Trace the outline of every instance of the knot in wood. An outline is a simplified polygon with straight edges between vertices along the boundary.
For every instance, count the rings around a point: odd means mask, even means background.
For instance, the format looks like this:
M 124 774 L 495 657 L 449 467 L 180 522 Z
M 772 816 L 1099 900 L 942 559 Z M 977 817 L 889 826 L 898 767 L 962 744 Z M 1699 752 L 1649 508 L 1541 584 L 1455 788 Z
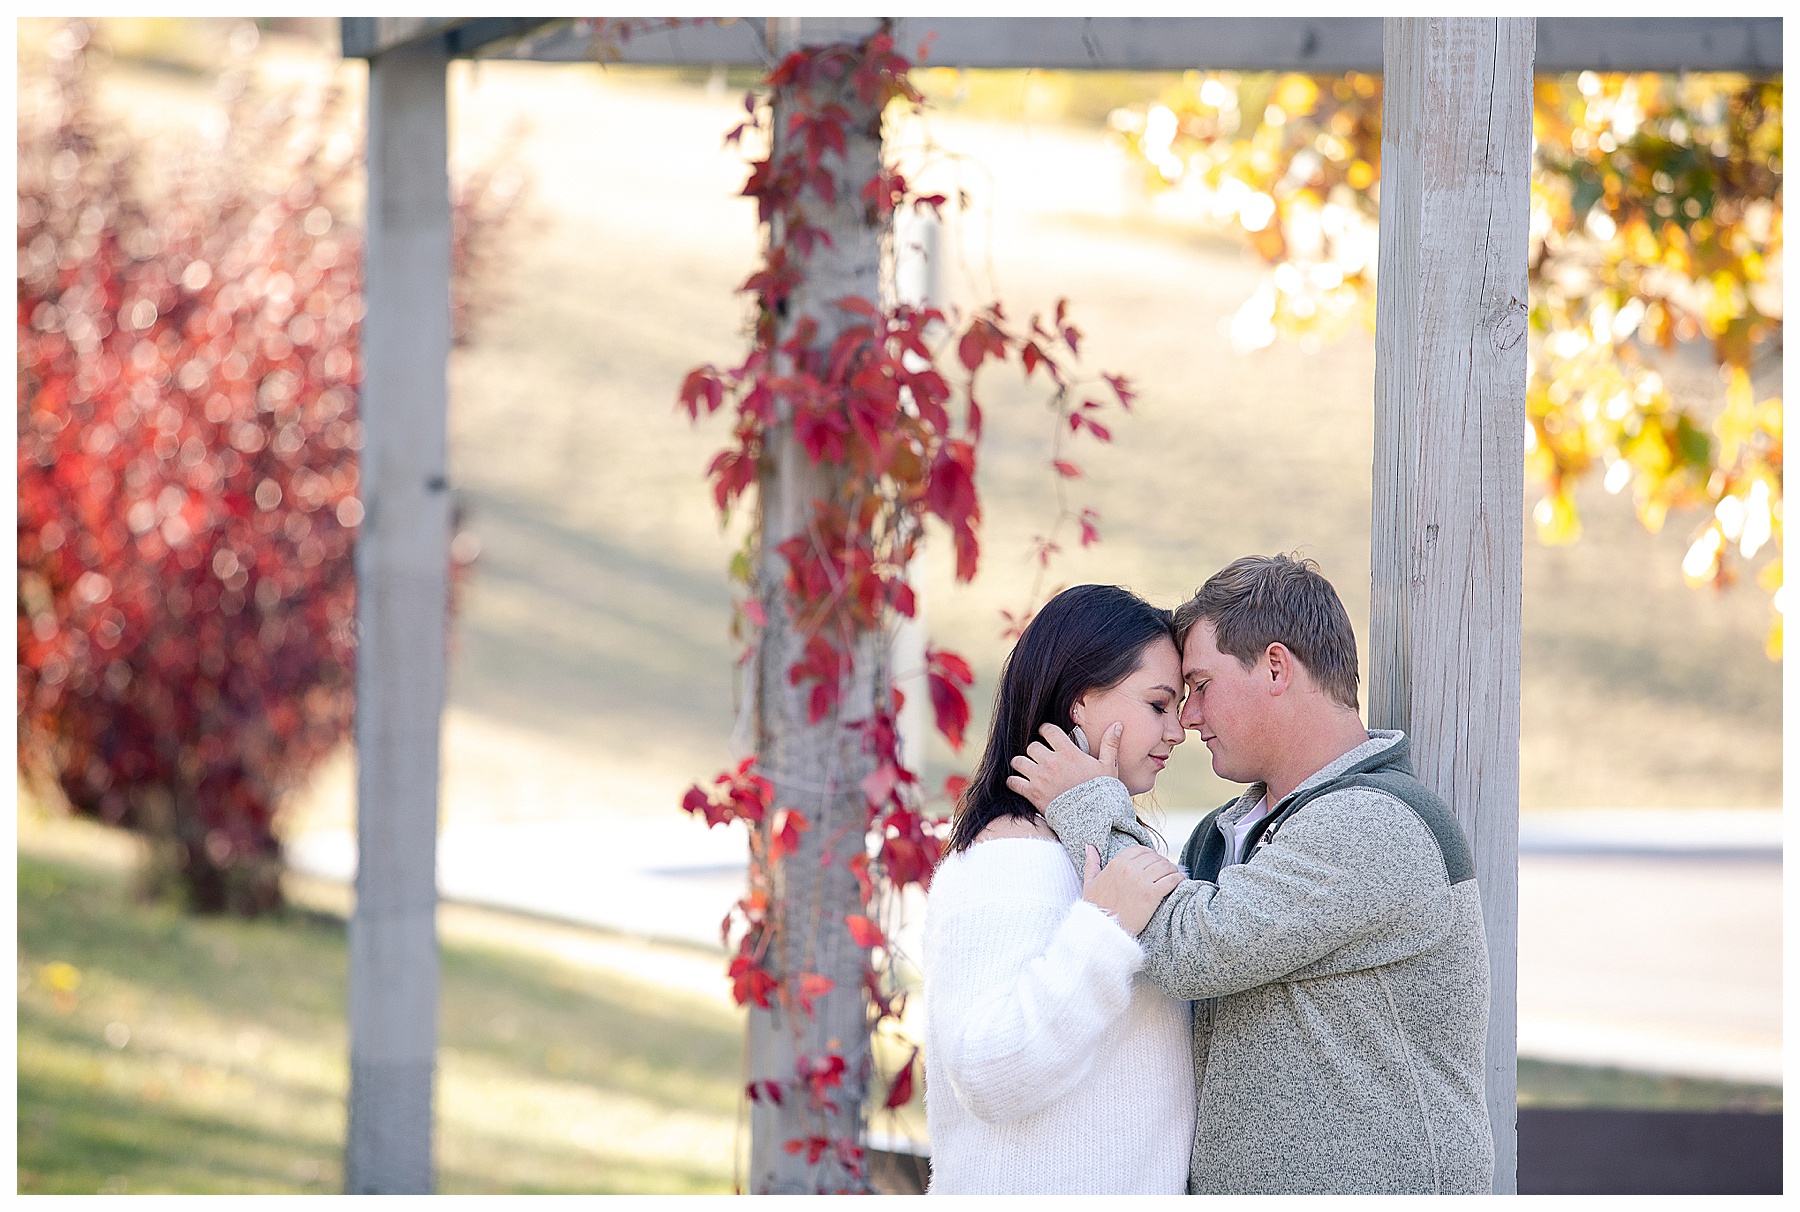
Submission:
M 1498 313 L 1492 323 L 1492 340 L 1496 350 L 1503 351 L 1513 348 L 1523 339 L 1527 328 L 1528 306 L 1514 296 L 1498 309 Z

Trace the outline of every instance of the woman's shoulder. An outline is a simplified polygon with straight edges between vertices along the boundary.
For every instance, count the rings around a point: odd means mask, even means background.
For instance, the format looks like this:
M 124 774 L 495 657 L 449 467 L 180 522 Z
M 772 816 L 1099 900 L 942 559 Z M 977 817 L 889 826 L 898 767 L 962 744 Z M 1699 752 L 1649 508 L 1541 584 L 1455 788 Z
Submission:
M 965 850 L 946 856 L 933 875 L 931 898 L 934 904 L 996 900 L 1043 900 L 1059 902 L 1080 894 L 1079 882 L 1063 847 L 1053 835 L 1007 834 L 978 841 Z
M 977 845 L 991 841 L 1003 839 L 1032 839 L 1059 842 L 1058 837 L 1042 817 L 1034 815 L 1030 817 L 1014 816 L 999 817 L 989 823 L 975 839 Z

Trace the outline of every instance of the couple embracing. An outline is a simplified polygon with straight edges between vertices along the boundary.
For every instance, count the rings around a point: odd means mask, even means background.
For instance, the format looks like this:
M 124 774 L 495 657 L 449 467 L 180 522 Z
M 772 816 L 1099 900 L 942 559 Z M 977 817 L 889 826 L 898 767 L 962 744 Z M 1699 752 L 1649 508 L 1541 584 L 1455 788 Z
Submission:
M 1080 586 L 1059 594 L 1031 621 L 1004 666 L 986 752 L 960 803 L 930 894 L 925 928 L 927 1107 L 933 1150 L 932 1193 L 1086 1193 L 1487 1192 L 1492 1185 L 1493 1146 L 1483 1094 L 1490 968 L 1469 846 L 1448 807 L 1414 778 L 1403 733 L 1365 729 L 1358 713 L 1356 640 L 1340 598 L 1311 562 L 1277 556 L 1237 559 L 1171 614 L 1115 586 Z M 1160 855 L 1134 807 L 1190 730 L 1209 748 L 1215 774 L 1249 788 L 1198 825 L 1176 865 Z

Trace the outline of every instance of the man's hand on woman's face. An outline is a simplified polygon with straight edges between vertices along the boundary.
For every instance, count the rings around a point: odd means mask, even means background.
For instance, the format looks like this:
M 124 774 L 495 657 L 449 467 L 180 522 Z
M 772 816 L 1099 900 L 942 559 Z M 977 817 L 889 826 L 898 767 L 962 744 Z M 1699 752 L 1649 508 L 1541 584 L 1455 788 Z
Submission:
M 1014 757 L 1010 764 L 1016 773 L 1007 778 L 1006 786 L 1023 797 L 1041 812 L 1059 795 L 1095 777 L 1118 777 L 1118 751 L 1124 724 L 1115 721 L 1100 739 L 1098 755 L 1093 757 L 1083 753 L 1070 736 L 1055 724 L 1045 724 L 1039 729 L 1046 742 L 1032 741 L 1024 755 Z
M 1181 883 L 1184 877 L 1179 867 L 1154 850 L 1143 846 L 1123 848 L 1104 869 L 1100 870 L 1098 849 L 1089 843 L 1086 853 L 1083 899 L 1112 914 L 1126 931 L 1135 936 L 1144 929 L 1164 897 Z

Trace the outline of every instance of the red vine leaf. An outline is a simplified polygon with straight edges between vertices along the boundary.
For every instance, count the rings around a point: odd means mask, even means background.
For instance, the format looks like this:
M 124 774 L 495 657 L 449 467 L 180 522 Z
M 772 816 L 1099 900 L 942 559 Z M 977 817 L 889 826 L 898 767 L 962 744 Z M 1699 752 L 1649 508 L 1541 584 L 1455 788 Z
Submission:
M 770 997 L 777 987 L 777 982 L 767 971 L 758 965 L 747 955 L 740 954 L 733 959 L 728 969 L 728 976 L 733 980 L 733 996 L 737 1004 L 742 1005 L 753 1002 L 760 1008 L 772 1009 Z
M 699 786 L 695 784 L 684 795 L 681 806 L 684 811 L 704 816 L 709 827 L 722 822 L 716 817 L 713 802 Z
M 1028 609 L 1017 615 L 1007 610 L 1002 609 L 1000 613 L 1006 625 L 1001 632 L 1001 638 L 1005 641 L 1015 640 L 1021 636 L 1024 629 L 1035 615 L 1035 609 Z
M 1086 547 L 1099 540 L 1100 536 L 1098 529 L 1099 514 L 1091 508 L 1084 508 L 1081 512 L 1079 518 L 1081 546 Z
M 915 1046 L 904 1065 L 894 1079 L 884 1103 L 886 1109 L 896 1109 L 908 1103 L 912 1099 L 914 1085 L 913 1072 L 919 1053 L 919 1048 Z
M 862 903 L 866 905 L 872 900 L 874 893 L 873 881 L 869 873 L 869 858 L 866 852 L 860 850 L 850 858 L 848 866 L 857 882 Z
M 927 884 L 938 855 L 932 839 L 922 835 L 912 836 L 889 837 L 883 842 L 881 856 L 884 868 L 894 884 L 900 886 L 912 883 Z
M 773 822 L 770 849 L 771 860 L 777 861 L 786 855 L 797 852 L 801 842 L 801 834 L 810 827 L 804 816 L 796 810 L 784 808 L 779 810 Z
M 688 412 L 688 420 L 698 420 L 702 403 L 706 406 L 706 416 L 711 416 L 725 400 L 725 388 L 718 380 L 718 373 L 710 366 L 703 366 L 688 372 L 688 376 L 680 386 L 680 403 Z
M 892 606 L 897 613 L 906 618 L 916 618 L 916 595 L 910 584 L 903 580 L 894 582 L 892 592 Z
M 788 684 L 798 686 L 809 680 L 815 681 L 809 699 L 808 723 L 815 724 L 824 719 L 839 702 L 841 679 L 849 663 L 848 655 L 836 649 L 822 636 L 814 634 L 808 642 L 803 659 L 788 670 Z
M 970 443 L 953 440 L 944 443 L 932 466 L 926 494 L 928 505 L 932 512 L 954 528 L 967 524 L 977 515 L 978 503 L 974 478 L 975 451 Z
M 1073 463 L 1065 460 L 1053 460 L 1052 465 L 1060 476 L 1071 479 L 1078 478 L 1082 475 L 1081 469 Z
M 713 479 L 715 502 L 721 513 L 726 512 L 733 500 L 756 481 L 756 461 L 752 454 L 742 449 L 721 451 L 709 466 L 708 475 Z
M 1090 400 L 1083 403 L 1080 410 L 1073 411 L 1067 416 L 1071 432 L 1078 432 L 1084 427 L 1090 431 L 1099 442 L 1110 442 L 1112 436 L 1110 430 L 1087 415 L 1086 411 L 1100 407 L 1096 402 Z
M 899 782 L 898 768 L 890 762 L 883 762 L 877 769 L 861 780 L 859 785 L 871 807 L 878 807 L 887 803 Z
M 845 920 L 853 939 L 859 947 L 868 948 L 885 945 L 886 938 L 879 926 L 868 917 L 861 915 L 848 915 Z
M 972 685 L 975 676 L 965 661 L 955 654 L 933 649 L 927 649 L 928 680 L 936 726 L 954 750 L 960 751 L 970 716 L 969 705 L 961 687 Z
M 810 1015 L 814 1013 L 813 1001 L 836 988 L 835 981 L 822 975 L 808 972 L 800 975 L 797 985 L 797 997 L 804 1011 Z
M 1125 376 L 1103 373 L 1102 377 L 1113 390 L 1121 405 L 1126 411 L 1130 411 L 1131 403 L 1136 397 L 1136 392 L 1129 387 L 1129 382 Z

